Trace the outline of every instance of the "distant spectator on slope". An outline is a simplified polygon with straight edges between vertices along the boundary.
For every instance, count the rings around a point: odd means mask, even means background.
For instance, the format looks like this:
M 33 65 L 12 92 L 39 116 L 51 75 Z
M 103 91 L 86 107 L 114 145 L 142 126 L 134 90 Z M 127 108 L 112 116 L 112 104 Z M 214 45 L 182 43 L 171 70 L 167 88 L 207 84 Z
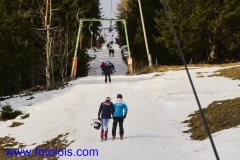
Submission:
M 109 53 L 109 58 L 112 54 L 112 48 L 110 46 Z
M 104 74 L 105 63 L 103 61 L 101 65 L 100 65 L 102 73 L 102 77 Z
M 105 83 L 107 83 L 107 76 L 110 84 L 111 82 L 111 76 L 110 78 L 111 69 L 110 62 L 107 61 L 105 65 L 104 71 L 105 77 Z
M 112 57 L 114 57 L 114 49 L 112 48 L 111 54 L 112 52 Z
M 111 63 L 110 62 L 111 70 L 111 76 L 115 71 L 115 66 Z

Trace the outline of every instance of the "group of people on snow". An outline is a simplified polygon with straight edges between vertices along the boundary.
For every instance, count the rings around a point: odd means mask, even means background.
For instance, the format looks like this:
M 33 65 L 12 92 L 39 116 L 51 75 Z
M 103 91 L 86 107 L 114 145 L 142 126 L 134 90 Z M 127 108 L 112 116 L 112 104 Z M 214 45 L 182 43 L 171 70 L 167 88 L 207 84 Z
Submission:
M 104 63 L 103 61 L 101 65 L 100 65 L 102 72 L 102 76 L 105 75 L 105 83 L 107 83 L 107 76 L 108 78 L 109 83 L 111 83 L 111 76 L 109 76 L 115 72 L 115 67 L 112 62 L 107 61 L 107 62 Z
M 107 47 L 109 51 L 109 57 L 112 57 L 110 56 L 114 57 L 114 49 L 113 49 L 111 44 L 113 44 L 109 42 L 107 45 Z
M 110 58 L 111 56 L 114 57 L 114 49 L 111 47 L 110 46 L 109 53 Z
M 116 137 L 116 134 L 117 124 L 119 124 L 119 133 L 121 141 L 123 139 L 124 131 L 123 124 L 124 120 L 126 117 L 128 112 L 128 108 L 126 104 L 122 99 L 123 99 L 123 96 L 121 94 L 117 94 L 117 99 L 115 103 L 113 104 L 110 97 L 106 97 L 105 101 L 101 103 L 99 109 L 98 114 L 98 118 L 101 122 L 102 123 L 100 137 L 101 135 L 101 141 L 106 140 L 107 140 L 108 136 L 108 126 L 111 116 L 113 117 L 112 136 L 113 141 Z

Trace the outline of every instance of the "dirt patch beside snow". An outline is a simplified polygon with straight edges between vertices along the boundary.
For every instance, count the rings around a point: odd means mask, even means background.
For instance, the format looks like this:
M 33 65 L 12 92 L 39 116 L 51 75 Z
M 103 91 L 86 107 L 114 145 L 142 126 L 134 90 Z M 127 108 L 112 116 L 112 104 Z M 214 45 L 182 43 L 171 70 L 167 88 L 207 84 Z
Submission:
M 211 133 L 214 133 L 222 130 L 231 128 L 240 125 L 240 98 L 234 98 L 236 99 L 232 99 L 221 101 L 215 101 L 210 104 L 207 108 L 203 109 L 204 114 L 207 122 L 210 129 Z M 201 116 L 199 111 L 197 111 L 193 114 L 189 115 L 192 119 L 184 121 L 184 123 L 189 123 L 188 126 L 192 128 L 187 131 L 183 131 L 185 133 L 191 132 L 191 138 L 195 140 L 203 140 L 207 138 L 208 136 Z
M 220 101 L 213 101 L 207 108 L 203 109 L 204 114 L 211 133 L 214 133 L 222 130 L 227 129 L 238 126 L 240 125 L 240 98 L 234 98 L 236 99 L 231 99 Z M 206 129 L 203 121 L 199 111 L 197 111 L 193 114 L 189 115 L 190 119 L 183 122 L 184 123 L 189 123 L 188 126 L 192 128 L 183 132 L 185 133 L 191 132 L 191 138 L 194 140 L 203 140 L 207 138 L 208 137 Z M 221 76 L 233 79 L 234 80 L 240 80 L 240 67 L 238 66 L 237 66 L 229 68 L 221 69 L 217 71 L 212 75 L 209 76 Z M 238 87 L 240 86 L 235 86 Z
M 63 153 L 70 144 L 74 142 L 75 141 L 68 141 L 67 138 L 68 133 L 64 135 L 62 135 L 62 134 L 51 140 L 47 141 L 42 144 L 35 147 L 30 151 L 32 152 L 26 152 L 26 150 L 31 150 L 27 146 L 21 143 L 15 141 L 15 139 L 8 136 L 4 137 L 5 138 L 0 138 L 0 154 L 1 160 L 11 160 L 15 159 L 20 160 L 30 160 L 28 159 L 35 160 L 41 160 L 45 159 L 50 160 L 56 160 L 59 158 L 56 152 L 61 150 L 62 152 L 60 153 Z M 23 151 L 22 153 L 22 156 L 16 156 L 14 151 L 18 150 L 18 149 L 22 151 L 23 150 L 25 150 L 25 155 Z M 8 152 L 9 156 L 8 157 L 6 152 L 8 149 Z M 10 157 L 10 152 L 9 151 L 13 151 L 11 153 L 12 154 Z

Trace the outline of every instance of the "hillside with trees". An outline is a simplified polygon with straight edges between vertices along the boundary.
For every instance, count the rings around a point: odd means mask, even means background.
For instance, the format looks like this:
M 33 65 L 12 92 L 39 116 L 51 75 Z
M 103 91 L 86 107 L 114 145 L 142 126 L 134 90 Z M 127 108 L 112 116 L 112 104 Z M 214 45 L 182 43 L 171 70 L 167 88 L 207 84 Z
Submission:
M 47 0 L 48 5 L 42 1 L 38 0 L 33 1 L 27 0 L 22 1 L 18 0 L 14 1 L 2 0 L 0 3 L 0 68 L 0 96 L 10 95 L 25 89 L 34 88 L 54 89 L 64 86 L 70 79 L 72 59 L 74 55 L 79 22 L 76 18 L 99 18 L 103 17 L 99 0 L 61 0 L 57 1 Z M 192 64 L 197 64 L 202 63 L 213 64 L 233 62 L 238 62 L 240 59 L 240 1 L 236 0 L 220 0 L 208 1 L 192 0 L 188 1 L 166 0 L 167 6 L 175 29 L 187 63 Z M 174 40 L 172 32 L 164 10 L 161 1 L 150 0 L 146 1 L 141 0 L 141 3 L 149 50 L 154 65 L 181 65 L 182 62 Z M 137 70 L 148 66 L 148 60 L 144 38 L 138 0 L 119 0 L 116 14 L 117 18 L 126 19 L 127 23 L 128 37 L 134 65 Z M 84 22 L 82 36 L 82 48 L 78 52 L 78 62 L 77 77 L 87 76 L 89 68 L 90 57 L 85 52 L 85 48 L 90 48 L 91 34 L 88 30 L 91 22 Z M 127 44 L 123 25 L 120 21 L 116 26 L 118 34 L 116 41 L 120 47 Z M 101 25 L 101 22 L 93 22 L 91 29 L 94 33 L 93 38 L 93 43 L 95 47 L 99 39 L 104 44 L 103 37 L 98 38 Z
M 169 12 L 187 63 L 193 64 L 202 63 L 225 63 L 239 61 L 240 59 L 240 1 L 236 0 L 218 0 L 210 1 L 192 0 L 188 1 L 166 0 L 167 7 Z M 168 20 L 160 0 L 159 1 L 151 0 L 147 1 L 141 1 L 142 10 L 150 53 L 154 64 L 155 64 L 157 58 L 157 64 L 167 65 L 182 64 L 177 48 Z M 148 65 L 146 50 L 140 16 L 139 5 L 137 0 L 120 0 L 117 9 L 118 11 L 117 16 L 120 18 L 126 18 L 127 22 L 128 32 L 133 60 L 138 64 Z M 121 34 L 125 31 L 121 28 L 121 24 L 118 24 L 120 36 L 117 39 L 121 45 L 124 45 L 124 35 Z
M 0 3 L 0 38 L 0 96 L 9 95 L 16 93 L 22 90 L 40 86 L 46 89 L 54 89 L 63 86 L 69 79 L 71 71 L 71 65 L 73 56 L 75 49 L 76 40 L 79 23 L 77 18 L 101 18 L 101 10 L 99 0 L 60 0 L 58 1 L 46 0 L 46 4 L 39 0 L 32 1 L 28 0 L 21 1 L 19 0 L 14 1 L 2 0 Z M 78 76 L 86 76 L 88 73 L 89 63 L 89 56 L 83 51 L 79 51 L 78 56 Z M 88 30 L 89 23 L 85 22 L 83 26 L 84 31 L 82 37 L 82 48 L 89 48 L 91 34 Z M 102 24 L 99 22 L 94 22 L 92 29 L 94 33 L 97 33 Z M 93 43 L 96 43 L 96 34 L 95 34 Z

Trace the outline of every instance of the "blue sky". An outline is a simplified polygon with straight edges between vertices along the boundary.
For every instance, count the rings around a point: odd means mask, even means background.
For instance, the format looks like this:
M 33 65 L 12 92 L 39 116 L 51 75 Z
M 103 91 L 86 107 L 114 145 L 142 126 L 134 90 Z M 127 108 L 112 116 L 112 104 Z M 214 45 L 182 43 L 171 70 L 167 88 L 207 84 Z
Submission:
M 118 2 L 119 4 L 120 0 L 100 0 L 101 6 L 103 9 L 103 14 L 104 14 L 106 18 L 111 18 L 111 1 L 112 3 L 112 16 L 114 19 L 114 12 L 116 12 L 116 7 Z
M 107 19 L 111 18 L 112 15 L 112 18 L 116 18 L 115 15 L 116 11 L 116 7 L 119 2 L 121 1 L 119 0 L 100 0 L 101 5 L 103 14 L 104 16 L 104 18 L 109 18 Z M 117 35 L 117 33 L 115 32 L 111 34 L 109 34 L 110 36 L 110 40 L 114 40 Z M 110 26 L 110 22 L 102 22 L 103 28 L 109 27 Z M 112 10 L 111 7 L 111 2 L 112 4 Z M 111 37 L 112 36 L 114 37 Z

